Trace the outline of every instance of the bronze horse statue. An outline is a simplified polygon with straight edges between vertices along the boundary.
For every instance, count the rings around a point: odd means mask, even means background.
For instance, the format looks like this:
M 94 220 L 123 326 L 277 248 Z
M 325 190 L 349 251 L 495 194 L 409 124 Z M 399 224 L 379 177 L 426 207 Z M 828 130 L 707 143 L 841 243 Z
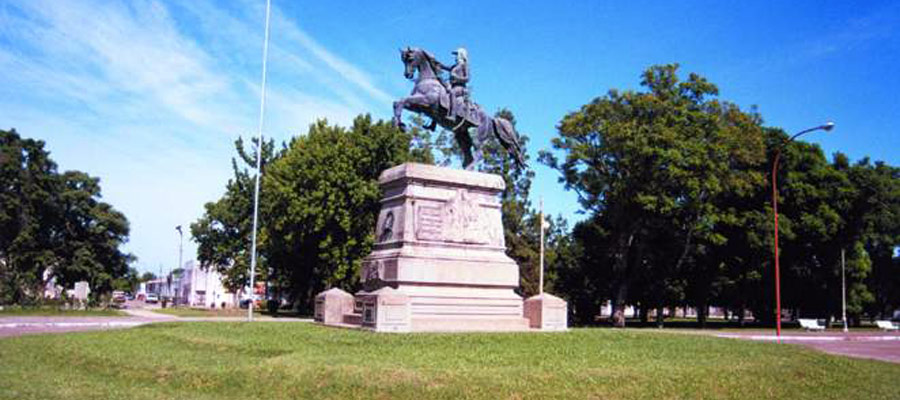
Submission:
M 428 129 L 433 130 L 438 125 L 453 132 L 456 140 L 463 153 L 463 167 L 467 170 L 472 170 L 483 157 L 482 146 L 492 135 L 505 148 L 519 168 L 524 168 L 525 164 L 517 133 L 509 120 L 499 117 L 490 117 L 477 103 L 465 101 L 454 101 L 441 75 L 441 64 L 429 53 L 421 49 L 408 47 L 400 52 L 405 68 L 404 75 L 407 79 L 415 80 L 415 85 L 410 95 L 393 103 L 394 114 L 392 123 L 405 132 L 406 126 L 401 120 L 403 109 L 428 116 L 432 121 Z M 474 138 L 470 132 L 470 128 L 475 130 Z M 450 109 L 457 107 L 452 114 Z

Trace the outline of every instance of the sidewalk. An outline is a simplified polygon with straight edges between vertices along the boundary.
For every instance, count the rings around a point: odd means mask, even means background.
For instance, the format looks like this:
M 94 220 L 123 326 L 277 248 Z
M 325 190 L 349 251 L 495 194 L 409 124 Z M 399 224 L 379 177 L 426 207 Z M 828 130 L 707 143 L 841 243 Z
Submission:
M 152 323 L 167 322 L 241 322 L 247 319 L 242 317 L 180 317 L 158 313 L 145 309 L 123 309 L 130 316 L 120 317 L 70 317 L 48 316 L 30 316 L 0 317 L 0 338 L 5 337 L 33 334 L 76 332 L 81 331 L 129 328 Z M 266 316 L 259 316 L 254 318 L 254 322 L 311 322 L 311 319 L 289 318 L 274 318 Z
M 743 333 L 723 333 L 715 334 L 716 337 L 748 340 L 780 342 L 782 343 L 800 345 L 828 353 L 860 358 L 872 359 L 896 363 L 900 363 L 900 333 L 874 332 L 851 332 L 846 333 L 840 332 L 821 332 L 811 333 L 799 332 L 786 335 L 782 335 L 780 339 L 775 334 Z
M 56 333 L 77 331 L 96 330 L 128 328 L 154 322 L 154 320 L 146 318 L 118 317 L 71 317 L 22 316 L 18 317 L 0 317 L 0 337 L 17 336 L 28 334 L 47 333 Z

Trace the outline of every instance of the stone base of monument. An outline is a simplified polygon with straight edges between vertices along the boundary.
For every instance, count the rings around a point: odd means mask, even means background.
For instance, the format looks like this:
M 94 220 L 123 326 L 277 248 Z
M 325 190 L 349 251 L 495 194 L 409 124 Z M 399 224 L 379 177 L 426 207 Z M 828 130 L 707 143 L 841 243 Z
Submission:
M 542 293 L 531 297 L 525 300 L 524 305 L 524 315 L 529 321 L 529 326 L 534 329 L 538 329 L 546 331 L 562 331 L 567 330 L 567 303 L 563 299 L 546 293 Z
M 497 175 L 408 163 L 384 171 L 378 180 L 383 194 L 376 230 L 376 242 L 372 253 L 364 260 L 360 278 L 366 290 L 355 294 L 352 311 L 347 312 L 347 292 L 337 293 L 334 288 L 316 297 L 316 320 L 327 325 L 352 326 L 387 332 L 444 331 L 523 331 L 531 328 L 559 330 L 558 303 L 563 303 L 561 326 L 565 329 L 565 302 L 553 296 L 540 304 L 553 311 L 539 313 L 542 323 L 527 319 L 526 304 L 514 291 L 519 282 L 519 267 L 505 253 L 505 242 L 498 196 L 504 188 L 503 178 Z M 555 323 L 546 323 L 552 313 Z M 333 316 L 336 312 L 344 313 L 340 319 Z
M 353 313 L 354 301 L 354 296 L 338 288 L 332 288 L 317 295 L 315 299 L 315 310 L 314 317 L 315 321 L 328 325 L 335 325 L 344 323 L 344 316 Z

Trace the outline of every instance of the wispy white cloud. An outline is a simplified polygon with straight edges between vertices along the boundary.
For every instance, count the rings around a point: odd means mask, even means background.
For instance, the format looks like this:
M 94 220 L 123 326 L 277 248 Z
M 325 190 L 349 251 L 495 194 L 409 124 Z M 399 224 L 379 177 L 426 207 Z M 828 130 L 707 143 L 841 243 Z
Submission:
M 897 30 L 898 23 L 900 23 L 900 4 L 890 4 L 882 8 L 874 11 L 864 16 L 843 21 L 822 37 L 805 44 L 805 50 L 802 54 L 811 58 L 817 58 L 845 51 L 850 51 L 862 46 L 872 43 L 877 43 L 892 38 Z
M 341 104 L 346 108 L 345 112 L 356 114 L 378 108 L 393 101 L 392 97 L 380 88 L 369 74 L 323 46 L 291 19 L 285 16 L 277 6 L 273 6 L 269 54 L 270 86 L 291 88 L 294 93 L 315 93 L 316 97 L 327 99 L 332 105 Z M 213 6 L 207 2 L 187 2 L 180 5 L 195 15 L 203 17 L 197 21 L 205 27 L 214 28 L 218 32 L 216 41 L 224 41 L 228 43 L 242 43 L 240 56 L 245 64 L 249 60 L 255 67 L 261 56 L 261 45 L 263 38 L 264 2 L 241 1 L 238 10 L 253 10 L 249 12 L 237 13 L 233 10 Z M 249 81 L 255 85 L 259 78 L 257 69 Z M 224 51 L 234 48 L 228 45 L 224 45 L 217 50 Z M 218 54 L 219 59 L 228 55 Z M 271 113 L 273 117 L 277 119 L 277 114 Z M 257 91 L 259 86 L 252 86 Z
M 174 263 L 174 225 L 190 223 L 201 215 L 203 202 L 218 199 L 230 174 L 229 158 L 233 155 L 232 139 L 255 132 L 257 120 L 263 12 L 259 4 L 247 2 L 223 5 L 203 0 L 172 4 L 151 0 L 136 0 L 125 3 L 100 1 L 59 2 L 47 0 L 13 0 L 0 6 L 0 126 L 15 127 L 24 135 L 44 139 L 62 169 L 79 169 L 101 177 L 105 199 L 124 212 L 132 223 L 130 250 L 138 254 L 140 267 L 154 271 L 159 264 L 170 266 Z M 390 103 L 390 98 L 366 72 L 321 44 L 278 9 L 273 9 L 273 28 L 267 108 L 266 134 L 280 140 L 305 132 L 309 124 L 319 117 L 346 124 L 356 115 L 373 109 L 372 105 Z M 195 248 L 186 242 L 186 257 L 190 257 Z
M 389 103 L 393 101 L 392 97 L 376 87 L 368 74 L 329 51 L 293 23 L 281 17 L 281 23 L 285 25 L 283 33 L 290 40 L 296 40 L 326 65 L 341 76 L 363 90 L 372 97 L 380 102 Z
M 93 103 L 114 98 L 118 95 L 146 100 L 162 106 L 168 111 L 196 125 L 212 128 L 220 127 L 222 116 L 230 118 L 230 114 L 222 112 L 229 96 L 227 79 L 210 67 L 212 60 L 190 40 L 179 33 L 171 17 L 162 5 L 152 2 L 139 2 L 129 5 L 79 2 L 59 3 L 47 1 L 30 1 L 21 3 L 22 9 L 31 20 L 24 22 L 40 26 L 32 30 L 33 50 L 39 52 L 38 56 L 27 59 L 22 63 L 34 63 L 34 69 L 45 82 L 75 98 Z M 31 82 L 33 86 L 41 87 L 41 82 Z

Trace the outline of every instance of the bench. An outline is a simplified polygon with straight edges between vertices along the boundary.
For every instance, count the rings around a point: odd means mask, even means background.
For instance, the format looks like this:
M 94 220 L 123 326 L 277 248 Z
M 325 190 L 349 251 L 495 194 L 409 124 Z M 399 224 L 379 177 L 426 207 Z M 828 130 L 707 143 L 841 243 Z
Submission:
M 799 323 L 800 323 L 801 327 L 807 331 L 824 331 L 826 327 L 819 325 L 818 320 L 814 319 L 798 319 Z
M 884 320 L 878 320 L 877 322 L 876 320 L 876 325 L 881 329 L 885 331 L 895 331 L 900 330 L 900 327 L 894 324 L 890 321 Z

